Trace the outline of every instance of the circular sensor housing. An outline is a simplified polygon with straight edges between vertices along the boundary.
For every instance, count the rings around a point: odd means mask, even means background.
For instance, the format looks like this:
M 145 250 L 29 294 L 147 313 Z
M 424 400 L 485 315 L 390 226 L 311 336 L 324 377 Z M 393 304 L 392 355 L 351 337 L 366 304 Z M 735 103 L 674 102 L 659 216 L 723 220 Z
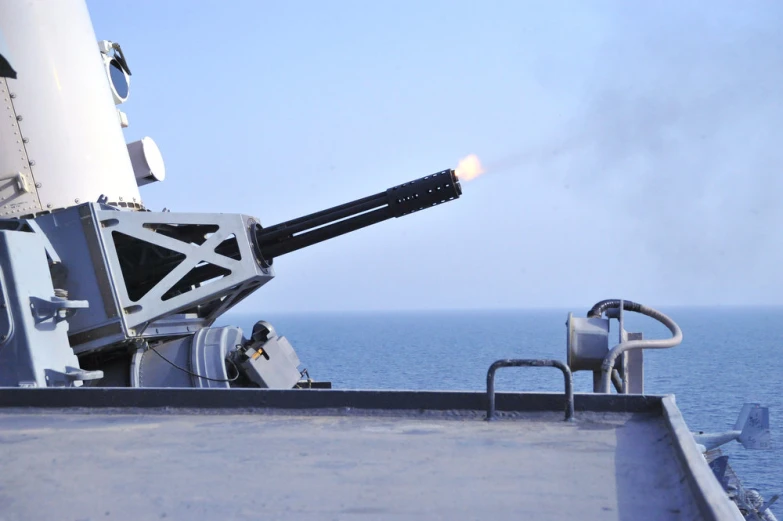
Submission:
M 127 147 L 138 186 L 142 186 L 151 183 L 165 180 L 165 167 L 161 153 L 155 142 L 149 137 L 145 137 L 140 140 L 127 144 Z
M 104 55 L 104 64 L 110 87 L 115 105 L 119 105 L 127 101 L 130 91 L 130 76 L 123 68 L 117 59 L 108 55 Z

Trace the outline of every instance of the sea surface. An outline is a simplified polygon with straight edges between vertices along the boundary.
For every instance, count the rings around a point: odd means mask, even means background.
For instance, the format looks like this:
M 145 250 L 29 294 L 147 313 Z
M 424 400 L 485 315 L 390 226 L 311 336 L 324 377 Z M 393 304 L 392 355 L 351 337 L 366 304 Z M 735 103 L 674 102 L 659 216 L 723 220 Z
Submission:
M 248 337 L 254 323 L 261 318 L 271 323 L 279 334 L 289 339 L 313 379 L 332 382 L 335 388 L 366 389 L 485 390 L 487 368 L 499 358 L 553 358 L 566 361 L 566 320 L 569 310 L 527 310 L 515 311 L 279 314 L 259 316 L 227 314 L 218 325 L 239 325 Z M 672 349 L 645 352 L 645 393 L 650 394 L 673 394 L 691 430 L 718 432 L 731 429 L 744 402 L 758 402 L 769 407 L 773 442 L 772 451 L 747 450 L 735 441 L 722 448 L 745 486 L 757 488 L 766 499 L 783 490 L 783 308 L 668 308 L 660 309 L 678 323 L 685 334 L 682 344 Z M 497 372 L 496 390 L 562 392 L 562 374 L 549 368 L 509 369 Z M 646 339 L 671 336 L 666 328 L 648 318 L 629 313 L 626 320 L 626 330 L 643 332 Z M 592 373 L 575 372 L 575 392 L 592 392 Z M 576 316 L 585 316 L 586 310 L 573 310 Z M 614 320 L 610 339 L 617 334 Z M 783 512 L 778 504 L 772 511 Z

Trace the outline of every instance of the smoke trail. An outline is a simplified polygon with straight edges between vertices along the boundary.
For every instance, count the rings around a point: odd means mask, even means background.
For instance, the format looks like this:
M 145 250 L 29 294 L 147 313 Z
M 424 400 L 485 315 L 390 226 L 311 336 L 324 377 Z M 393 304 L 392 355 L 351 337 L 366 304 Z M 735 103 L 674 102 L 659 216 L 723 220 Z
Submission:
M 652 27 L 640 25 L 638 12 L 633 18 L 639 26 L 626 28 L 639 38 L 635 41 L 627 34 L 621 34 L 624 45 L 610 43 L 606 78 L 616 78 L 624 69 L 637 78 L 623 85 L 596 88 L 584 117 L 592 139 L 581 160 L 593 171 L 576 173 L 612 186 L 626 204 L 626 215 L 636 223 L 637 237 L 658 260 L 659 270 L 681 273 L 685 284 L 697 279 L 706 283 L 731 285 L 738 278 L 750 283 L 755 278 L 744 273 L 770 252 L 780 259 L 778 239 L 767 230 L 769 222 L 781 223 L 781 207 L 775 194 L 780 192 L 782 162 L 779 122 L 783 116 L 783 96 L 778 86 L 783 85 L 783 45 L 772 25 L 765 31 L 764 18 L 770 13 L 755 12 L 754 23 L 729 19 L 732 11 L 717 11 L 714 17 L 697 18 L 701 13 L 680 12 L 672 8 L 677 15 L 667 21 L 653 19 Z
M 783 131 L 783 36 L 773 23 L 783 15 L 783 4 L 753 4 L 755 11 L 731 4 L 712 4 L 688 11 L 679 5 L 637 4 L 615 13 L 615 28 L 596 60 L 595 76 L 585 79 L 583 110 L 568 126 L 567 131 L 545 144 L 486 164 L 489 172 L 534 166 L 584 199 L 608 208 L 634 230 L 628 241 L 642 242 L 660 277 L 709 291 L 718 285 L 743 293 L 751 286 L 760 292 L 764 282 L 756 270 L 783 262 L 779 228 L 783 221 L 783 204 L 779 203 L 783 186 Z

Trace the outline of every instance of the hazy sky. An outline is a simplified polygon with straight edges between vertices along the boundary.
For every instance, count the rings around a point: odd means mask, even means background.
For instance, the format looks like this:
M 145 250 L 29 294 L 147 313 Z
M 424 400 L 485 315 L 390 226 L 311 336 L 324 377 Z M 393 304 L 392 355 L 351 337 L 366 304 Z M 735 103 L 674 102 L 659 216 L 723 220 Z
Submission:
M 98 38 L 120 42 L 133 72 L 130 101 L 122 108 L 129 116 L 128 141 L 149 135 L 159 144 L 168 168 L 166 182 L 141 188 L 145 204 L 154 210 L 245 213 L 268 225 L 355 199 L 448 167 L 475 152 L 489 169 L 485 175 L 465 185 L 462 199 L 409 217 L 394 220 L 276 259 L 276 278 L 239 306 L 241 311 L 558 307 L 585 306 L 603 298 L 622 297 L 650 304 L 783 304 L 783 206 L 781 202 L 783 154 L 783 2 L 728 2 L 314 1 L 150 1 L 114 2 L 88 1 Z

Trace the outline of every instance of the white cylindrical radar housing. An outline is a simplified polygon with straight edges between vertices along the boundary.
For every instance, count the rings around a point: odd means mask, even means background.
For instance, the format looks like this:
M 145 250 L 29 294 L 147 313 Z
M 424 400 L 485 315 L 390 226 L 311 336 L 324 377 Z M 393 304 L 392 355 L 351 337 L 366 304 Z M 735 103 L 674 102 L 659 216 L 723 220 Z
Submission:
M 0 121 L 5 122 L 0 127 L 0 216 L 19 216 L 96 201 L 104 194 L 110 204 L 128 208 L 141 208 L 141 199 L 104 65 L 86 5 L 84 0 L 0 1 L 0 32 L 6 43 L 18 79 L 0 78 Z
M 127 147 L 138 186 L 142 186 L 151 183 L 165 180 L 165 167 L 162 156 L 159 149 L 151 137 L 145 137 L 140 140 L 128 144 Z

